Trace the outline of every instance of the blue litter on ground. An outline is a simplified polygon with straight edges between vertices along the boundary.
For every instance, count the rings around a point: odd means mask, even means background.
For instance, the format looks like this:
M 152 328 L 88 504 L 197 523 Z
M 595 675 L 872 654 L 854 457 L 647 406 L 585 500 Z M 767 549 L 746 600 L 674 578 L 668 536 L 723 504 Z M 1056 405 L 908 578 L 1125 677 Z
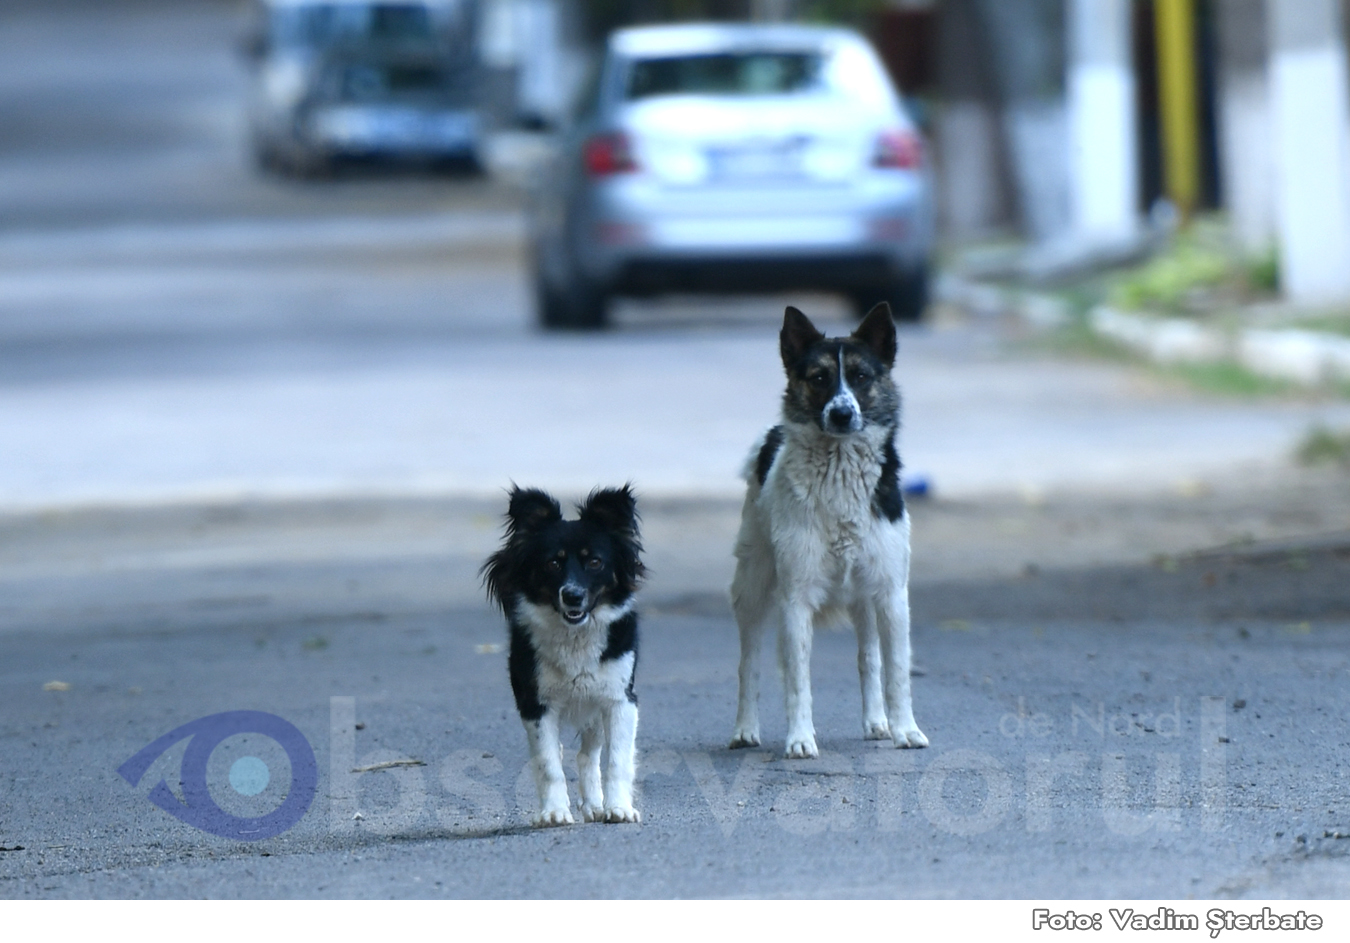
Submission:
M 902 493 L 908 496 L 915 497 L 929 497 L 932 491 L 932 486 L 930 480 L 925 476 L 920 475 L 902 480 Z

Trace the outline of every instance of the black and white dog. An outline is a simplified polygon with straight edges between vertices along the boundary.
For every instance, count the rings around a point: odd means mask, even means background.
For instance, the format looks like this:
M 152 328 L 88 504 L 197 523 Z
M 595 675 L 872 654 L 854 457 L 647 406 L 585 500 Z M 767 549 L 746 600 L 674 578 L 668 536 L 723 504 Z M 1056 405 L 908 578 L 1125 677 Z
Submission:
M 632 802 L 638 713 L 634 687 L 639 623 L 633 607 L 635 591 L 644 574 L 635 500 L 629 486 L 617 489 L 596 489 L 578 508 L 578 520 L 564 520 L 558 501 L 541 490 L 512 488 L 503 545 L 480 570 L 490 597 L 503 609 L 510 627 L 509 675 L 517 706 L 526 731 L 540 804 L 535 826 L 572 824 L 561 754 L 560 725 L 566 722 L 581 732 L 577 763 L 583 821 L 640 822 Z M 602 789 L 600 752 L 607 743 L 608 760 Z
M 891 377 L 898 342 L 889 306 L 883 303 L 873 308 L 849 338 L 826 338 L 799 309 L 787 307 L 779 344 L 787 379 L 780 424 L 771 429 L 752 452 L 744 472 L 748 485 L 735 552 L 737 565 L 730 593 L 741 641 L 738 712 L 731 748 L 759 745 L 758 664 L 763 630 L 770 620 L 780 620 L 779 652 L 788 719 L 787 758 L 818 756 L 813 724 L 809 669 L 814 627 L 848 616 L 858 638 L 865 739 L 891 738 L 897 747 L 924 747 L 929 742 L 914 721 L 911 701 L 908 586 L 910 523 L 901 492 L 895 438 L 899 420 L 899 395 Z

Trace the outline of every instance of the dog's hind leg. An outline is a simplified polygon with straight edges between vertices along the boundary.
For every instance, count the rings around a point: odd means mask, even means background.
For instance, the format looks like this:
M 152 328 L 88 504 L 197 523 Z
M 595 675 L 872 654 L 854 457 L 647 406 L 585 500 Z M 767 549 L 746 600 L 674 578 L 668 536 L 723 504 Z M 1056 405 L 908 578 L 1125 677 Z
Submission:
M 858 665 L 861 689 L 864 738 L 871 740 L 888 739 L 890 735 L 882 684 L 882 660 L 875 611 L 870 603 L 858 603 L 851 607 L 850 613 L 858 640 Z
M 759 746 L 761 742 L 758 709 L 760 677 L 760 654 L 763 636 L 769 613 L 766 604 L 770 591 L 768 579 L 758 579 L 755 586 L 747 586 L 746 563 L 738 564 L 731 591 L 733 610 L 738 627 L 740 640 L 739 687 L 736 723 L 729 745 L 731 749 Z
M 603 818 L 610 823 L 640 822 L 641 815 L 633 806 L 633 783 L 635 776 L 635 747 L 638 713 L 636 704 L 625 699 L 614 704 L 606 715 L 604 727 L 608 748 L 608 762 L 604 787 L 607 798 Z
M 814 620 L 811 608 L 800 601 L 783 605 L 783 627 L 779 639 L 779 657 L 783 680 L 787 713 L 788 731 L 785 756 L 789 758 L 812 758 L 819 755 L 814 734 L 810 680 L 810 664 L 814 626 Z
M 581 731 L 581 743 L 577 758 L 577 766 L 582 820 L 586 822 L 602 821 L 604 817 L 604 805 L 601 778 L 601 755 L 604 725 L 599 717 Z
M 541 808 L 532 823 L 538 827 L 572 824 L 574 820 L 570 811 L 562 761 L 557 714 L 546 711 L 539 719 L 524 722 L 531 756 L 531 764 Z
M 885 670 L 885 698 L 891 737 L 896 747 L 903 748 L 916 748 L 928 746 L 928 739 L 918 727 L 913 716 L 911 684 L 910 621 L 907 585 L 896 589 L 888 600 L 882 601 L 877 608 L 877 620 L 882 659 Z

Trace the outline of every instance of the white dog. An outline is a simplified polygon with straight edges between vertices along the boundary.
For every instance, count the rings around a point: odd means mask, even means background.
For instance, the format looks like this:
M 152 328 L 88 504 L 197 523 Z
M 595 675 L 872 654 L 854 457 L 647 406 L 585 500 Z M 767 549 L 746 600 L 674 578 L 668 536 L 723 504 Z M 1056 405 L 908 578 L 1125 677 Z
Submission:
M 899 396 L 890 374 L 896 354 L 896 333 L 888 305 L 876 305 L 849 338 L 825 338 L 797 308 L 787 307 L 779 344 L 787 379 L 780 424 L 771 429 L 753 451 L 744 473 L 748 486 L 735 553 L 738 562 L 730 593 L 741 641 L 738 712 L 731 748 L 758 746 L 758 659 L 764 627 L 772 619 L 780 619 L 779 651 L 788 720 L 786 756 L 793 759 L 819 755 L 813 726 L 809 668 L 814 628 L 847 615 L 858 636 L 865 739 L 891 738 L 897 747 L 924 747 L 929 742 L 914 721 L 911 698 L 908 587 L 910 522 L 901 494 L 895 438 L 899 420 Z

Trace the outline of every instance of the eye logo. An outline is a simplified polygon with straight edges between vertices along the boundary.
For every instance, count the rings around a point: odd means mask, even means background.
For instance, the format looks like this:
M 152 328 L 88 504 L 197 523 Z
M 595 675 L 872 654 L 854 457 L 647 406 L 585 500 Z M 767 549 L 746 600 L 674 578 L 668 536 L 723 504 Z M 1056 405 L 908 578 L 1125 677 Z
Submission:
M 163 779 L 149 792 L 148 799 L 163 810 L 190 825 L 214 835 L 235 840 L 253 841 L 274 837 L 293 827 L 307 812 L 317 791 L 318 775 L 316 759 L 311 745 L 297 728 L 278 716 L 258 711 L 230 711 L 204 717 L 181 726 L 158 738 L 119 767 L 117 772 L 134 787 L 152 765 L 170 746 L 192 736 L 183 756 L 181 779 L 185 802 L 178 799 Z M 283 747 L 291 766 L 291 782 L 288 797 L 271 813 L 251 818 L 236 816 L 222 809 L 211 796 L 207 782 L 207 763 L 214 749 L 230 736 L 258 732 Z M 264 760 L 249 755 L 236 761 L 229 771 L 229 785 L 241 795 L 254 796 L 264 792 L 272 776 Z

